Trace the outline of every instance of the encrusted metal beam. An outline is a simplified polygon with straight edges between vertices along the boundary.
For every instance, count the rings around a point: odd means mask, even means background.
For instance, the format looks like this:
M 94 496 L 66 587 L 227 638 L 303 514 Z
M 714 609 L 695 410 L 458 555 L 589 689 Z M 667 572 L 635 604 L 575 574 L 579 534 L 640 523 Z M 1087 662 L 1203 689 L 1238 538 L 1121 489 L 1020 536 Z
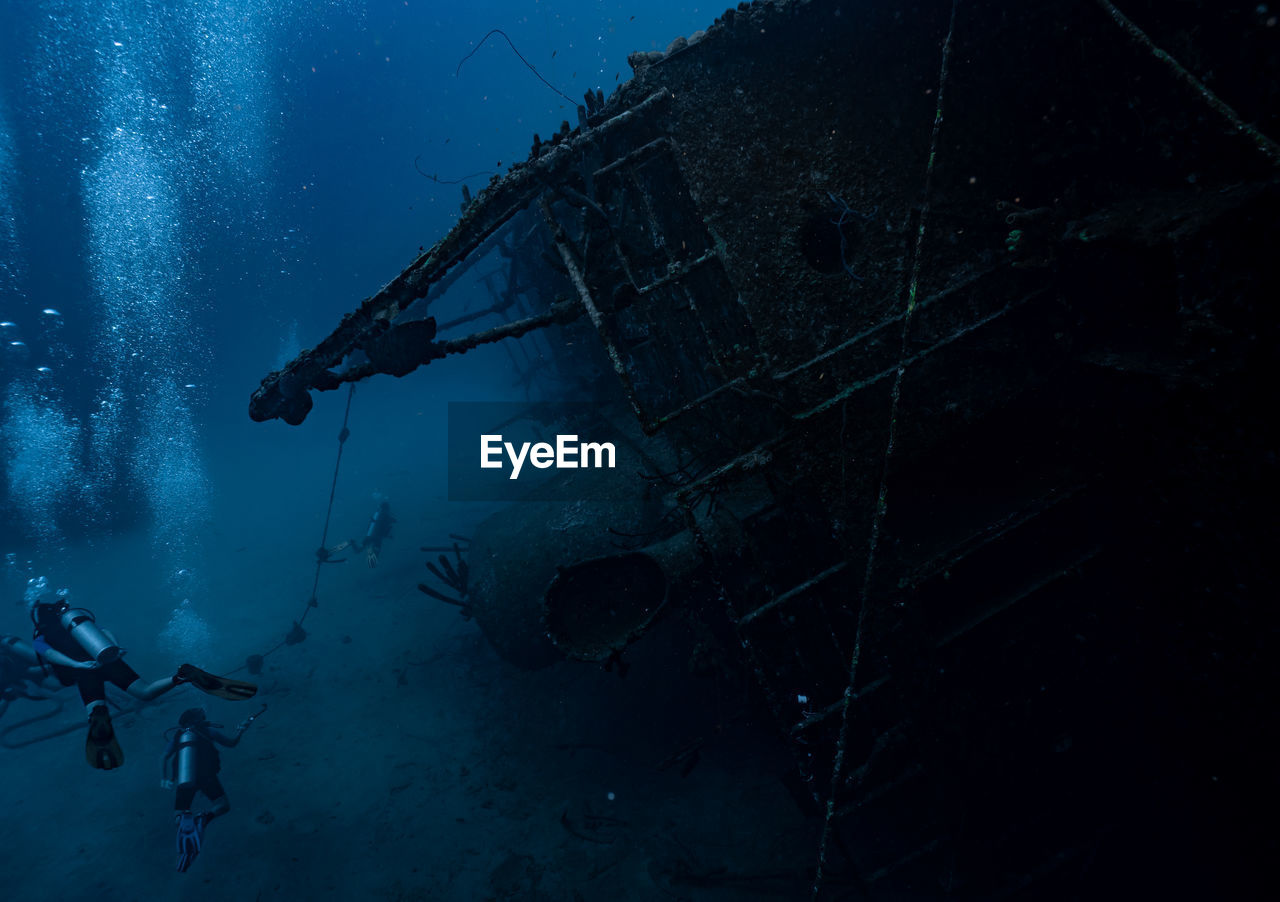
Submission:
M 563 229 L 553 216 L 549 202 L 543 197 L 539 202 L 548 226 L 553 234 L 553 242 L 559 253 L 582 304 L 598 333 L 626 395 L 638 419 L 643 423 L 645 417 L 634 391 L 627 368 L 610 336 L 603 315 L 591 295 L 582 272 L 567 243 Z
M 847 562 L 843 561 L 818 574 L 808 580 L 741 617 L 739 625 L 744 626 L 760 616 L 781 606 L 847 568 Z
M 266 375 L 250 400 L 249 414 L 256 421 L 280 418 L 294 425 L 303 422 L 312 405 L 309 390 L 331 390 L 341 383 L 328 372 L 353 350 L 361 347 L 374 329 L 390 321 L 427 293 L 432 284 L 481 246 L 494 232 L 543 193 L 546 181 L 562 179 L 577 162 L 578 152 L 610 132 L 625 127 L 671 98 L 670 92 L 662 88 L 633 107 L 591 129 L 559 143 L 533 161 L 512 168 L 511 172 L 482 191 L 450 232 L 356 310 L 346 315 L 337 328 L 313 349 L 304 352 L 280 370 Z

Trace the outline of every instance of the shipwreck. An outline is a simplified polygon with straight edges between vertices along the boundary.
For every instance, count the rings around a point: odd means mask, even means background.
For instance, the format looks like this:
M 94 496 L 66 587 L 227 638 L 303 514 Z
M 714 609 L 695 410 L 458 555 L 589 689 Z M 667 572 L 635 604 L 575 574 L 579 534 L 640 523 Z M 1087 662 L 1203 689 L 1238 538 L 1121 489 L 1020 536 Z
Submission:
M 318 393 L 381 374 L 433 370 L 485 343 L 504 342 L 526 385 L 593 402 L 601 421 L 652 465 L 569 506 L 531 500 L 481 530 L 431 594 L 453 598 L 510 661 L 537 668 L 563 655 L 615 665 L 655 618 L 698 614 L 756 680 L 822 826 L 812 865 L 813 898 L 1073 898 L 1179 886 L 1231 897 L 1274 840 L 1244 830 L 1252 789 L 1263 776 L 1275 691 L 1267 660 L 1273 637 L 1276 450 L 1267 375 L 1275 361 L 1277 308 L 1264 275 L 1280 234 L 1276 31 L 1263 7 L 1139 2 L 861 2 L 780 0 L 740 5 L 664 52 L 632 54 L 633 77 L 608 96 L 589 91 L 576 117 L 464 204 L 457 226 L 253 393 L 250 416 L 301 423 Z M 460 312 L 450 292 L 487 290 L 492 306 Z M 538 548 L 539 565 L 503 557 L 515 534 Z

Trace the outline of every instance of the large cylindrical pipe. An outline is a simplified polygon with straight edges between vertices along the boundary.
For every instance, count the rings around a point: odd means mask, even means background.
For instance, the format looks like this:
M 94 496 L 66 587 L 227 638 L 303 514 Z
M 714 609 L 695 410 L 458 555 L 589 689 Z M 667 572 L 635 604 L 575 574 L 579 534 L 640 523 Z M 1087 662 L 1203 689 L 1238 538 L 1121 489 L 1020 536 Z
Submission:
M 544 623 L 552 643 L 569 658 L 603 663 L 614 657 L 647 630 L 669 601 L 672 588 L 687 580 L 705 561 L 694 530 L 685 530 L 642 550 L 602 556 L 560 568 L 544 594 Z M 699 532 L 712 552 L 739 532 L 735 522 L 726 514 L 699 523 Z

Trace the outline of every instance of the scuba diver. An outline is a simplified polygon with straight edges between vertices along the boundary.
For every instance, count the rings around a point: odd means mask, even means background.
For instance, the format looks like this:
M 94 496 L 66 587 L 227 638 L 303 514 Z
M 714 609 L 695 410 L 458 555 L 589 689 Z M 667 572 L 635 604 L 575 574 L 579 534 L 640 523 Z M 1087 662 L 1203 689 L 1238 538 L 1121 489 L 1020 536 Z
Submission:
M 147 682 L 122 659 L 125 651 L 111 633 L 97 625 L 93 614 L 86 609 L 70 606 L 68 589 L 52 592 L 44 576 L 30 580 L 25 595 L 34 628 L 34 650 L 40 664 L 48 667 L 62 686 L 77 685 L 88 714 L 88 728 L 85 750 L 88 763 L 97 769 L 110 770 L 123 765 L 124 755 L 115 737 L 106 702 L 105 684 L 108 680 L 138 700 L 149 701 L 187 682 L 208 694 L 232 700 L 251 698 L 258 690 L 255 684 L 216 676 L 184 662 L 173 676 Z
M 35 700 L 46 700 L 49 696 L 31 695 L 28 691 L 28 683 L 51 691 L 61 686 L 52 686 L 45 682 L 47 674 L 40 665 L 34 648 L 22 641 L 18 636 L 0 635 L 0 718 L 4 715 L 13 700 L 20 698 Z
M 329 549 L 320 549 L 318 556 L 322 563 L 339 563 L 346 559 L 333 560 L 332 556 L 348 548 L 366 552 L 366 559 L 370 567 L 376 567 L 383 540 L 390 537 L 391 529 L 396 520 L 390 510 L 389 502 L 382 500 L 371 518 L 364 538 L 360 540 L 350 539 Z
M 247 729 L 266 709 L 266 705 L 239 724 L 234 735 L 229 737 L 220 732 L 222 725 L 209 722 L 204 708 L 192 708 L 183 712 L 177 725 L 165 733 L 168 743 L 162 761 L 162 789 L 176 789 L 175 804 L 177 831 L 178 872 L 186 872 L 201 849 L 205 827 L 213 819 L 229 812 L 230 804 L 219 778 L 220 755 L 216 746 L 235 747 Z M 197 792 L 201 792 L 212 804 L 211 808 L 197 812 L 190 810 Z

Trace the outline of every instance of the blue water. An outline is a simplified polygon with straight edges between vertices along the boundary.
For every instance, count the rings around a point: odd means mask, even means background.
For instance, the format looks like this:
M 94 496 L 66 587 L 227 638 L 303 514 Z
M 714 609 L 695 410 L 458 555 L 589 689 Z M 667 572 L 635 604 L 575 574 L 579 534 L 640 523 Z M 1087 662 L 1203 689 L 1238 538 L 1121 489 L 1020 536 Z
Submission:
M 518 3 L 465 11 L 434 3 L 130 3 L 6 2 L 0 48 L 0 321 L 15 323 L 2 329 L 5 469 L 0 496 L 6 515 L 0 546 L 47 567 L 66 564 L 64 540 L 151 521 L 174 545 L 190 544 L 212 498 L 227 487 L 211 481 L 220 447 L 279 439 L 272 427 L 252 427 L 242 413 L 260 376 L 327 334 L 341 317 L 447 230 L 458 214 L 459 187 L 427 180 L 419 171 L 447 180 L 474 173 L 472 191 L 527 153 L 534 131 L 547 135 L 575 110 L 526 68 L 496 34 L 456 70 L 490 28 L 501 28 L 542 76 L 572 98 L 627 77 L 626 52 L 656 47 L 706 24 L 711 10 L 650 4 L 641 13 L 617 3 Z M 447 397 L 481 390 L 466 366 L 432 378 L 431 390 Z
M 327 534 L 326 515 L 348 392 L 322 394 L 304 426 L 250 422 L 246 404 L 261 378 L 319 339 L 457 221 L 462 175 L 475 193 L 576 111 L 538 79 L 496 35 L 456 70 L 490 28 L 502 28 L 537 72 L 571 98 L 627 80 L 627 52 L 656 49 L 709 24 L 720 8 L 603 2 L 354 2 L 3 0 L 0 57 L 0 554 L 4 554 L 0 632 L 30 637 L 20 593 L 29 578 L 45 574 L 119 634 L 133 666 L 150 680 L 189 659 L 224 672 L 274 648 L 260 679 L 270 710 L 222 761 L 233 812 L 210 827 L 208 848 L 188 875 L 173 872 L 172 798 L 157 787 L 164 731 L 189 703 L 231 726 L 250 711 L 184 689 L 145 709 L 115 713 L 128 765 L 110 775 L 84 765 L 82 706 L 71 689 L 46 702 L 15 701 L 0 727 L 48 714 L 0 749 L 0 863 L 7 899 L 568 898 L 655 899 L 651 862 L 687 859 L 692 846 L 710 862 L 760 859 L 766 849 L 811 839 L 790 821 L 757 831 L 759 808 L 792 811 L 775 780 L 705 764 L 696 782 L 652 769 L 673 748 L 651 742 L 655 703 L 642 678 L 627 685 L 582 664 L 526 676 L 498 660 L 472 625 L 417 593 L 425 545 L 472 528 L 494 508 L 446 503 L 445 403 L 522 398 L 505 354 L 492 347 L 397 380 L 380 376 L 357 387 Z M 384 496 L 399 520 L 376 570 L 357 560 L 325 571 L 310 610 L 316 547 L 358 534 Z M 574 844 L 560 817 L 579 823 L 592 810 L 617 816 L 625 842 Z M 308 641 L 279 647 L 287 629 L 305 610 Z
M 328 468 L 341 401 L 326 396 L 307 427 L 253 426 L 245 414 L 248 396 L 260 378 L 327 334 L 344 314 L 445 233 L 458 216 L 460 186 L 440 184 L 469 174 L 473 191 L 526 154 L 535 130 L 548 135 L 575 110 L 534 75 L 496 34 L 457 68 L 491 28 L 502 28 L 537 72 L 570 97 L 617 84 L 628 50 L 655 47 L 706 22 L 700 9 L 651 5 L 642 14 L 613 3 L 514 3 L 465 12 L 437 3 L 8 3 L 0 43 L 0 321 L 5 322 L 0 361 L 4 464 L 0 490 L 0 547 L 24 574 L 76 566 L 73 544 L 139 529 L 151 531 L 157 576 L 199 567 L 203 539 L 217 505 L 248 489 L 243 519 L 259 518 L 246 504 L 269 503 L 281 476 L 262 454 L 285 454 L 299 486 L 302 467 Z M 429 481 L 420 457 L 397 459 L 390 449 L 413 441 L 389 416 L 403 409 L 399 386 L 380 380 L 354 410 L 381 423 L 376 441 L 350 443 L 348 467 L 360 506 L 390 478 L 361 468 L 383 466 Z M 443 427 L 443 401 L 507 396 L 511 375 L 491 350 L 460 365 L 409 380 L 426 440 Z

